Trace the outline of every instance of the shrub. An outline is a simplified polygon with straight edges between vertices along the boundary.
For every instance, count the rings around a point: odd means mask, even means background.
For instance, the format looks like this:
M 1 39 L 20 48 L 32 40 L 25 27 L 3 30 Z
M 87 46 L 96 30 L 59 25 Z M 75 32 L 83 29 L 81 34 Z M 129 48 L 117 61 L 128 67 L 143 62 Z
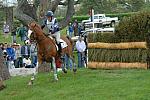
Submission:
M 149 28 L 150 22 L 150 11 L 144 11 L 131 15 L 131 17 L 125 17 L 121 20 L 116 28 L 116 30 L 115 35 L 120 38 L 121 41 L 119 42 L 126 41 L 145 41 L 146 39 Z
M 119 40 L 117 36 L 115 35 L 113 34 L 115 33 L 109 32 L 107 33 L 89 33 L 88 36 L 88 41 L 89 43 L 100 42 L 112 43 L 116 43 L 120 41 Z

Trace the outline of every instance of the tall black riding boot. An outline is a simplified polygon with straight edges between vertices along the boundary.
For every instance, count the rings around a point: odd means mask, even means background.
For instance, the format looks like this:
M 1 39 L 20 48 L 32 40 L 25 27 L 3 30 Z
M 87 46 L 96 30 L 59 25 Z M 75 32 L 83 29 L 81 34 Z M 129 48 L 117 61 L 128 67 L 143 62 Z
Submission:
M 60 42 L 58 45 L 57 43 L 58 47 L 58 53 L 60 57 L 62 52 L 61 44 Z

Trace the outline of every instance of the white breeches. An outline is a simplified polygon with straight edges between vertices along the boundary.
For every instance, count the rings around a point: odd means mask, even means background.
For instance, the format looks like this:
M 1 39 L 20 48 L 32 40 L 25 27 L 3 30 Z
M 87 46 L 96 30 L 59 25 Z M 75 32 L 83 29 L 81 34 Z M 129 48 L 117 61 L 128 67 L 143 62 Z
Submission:
M 54 36 L 58 45 L 60 42 L 60 31 L 57 32 L 56 32 L 53 34 L 49 33 L 53 38 Z

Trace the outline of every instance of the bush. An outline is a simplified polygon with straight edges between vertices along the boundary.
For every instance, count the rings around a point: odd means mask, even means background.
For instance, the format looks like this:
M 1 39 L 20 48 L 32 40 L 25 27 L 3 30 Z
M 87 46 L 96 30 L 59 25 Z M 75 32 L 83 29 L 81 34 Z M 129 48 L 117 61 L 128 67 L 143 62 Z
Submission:
M 121 41 L 119 42 L 126 41 L 145 41 L 146 39 L 149 28 L 150 22 L 150 11 L 143 11 L 138 13 L 137 13 L 133 15 L 130 16 L 132 17 L 124 17 L 123 20 L 121 20 L 116 28 L 116 30 L 115 35 L 119 38 L 120 38 Z
M 115 35 L 113 34 L 115 33 L 109 32 L 111 33 L 107 32 L 109 33 L 89 33 L 88 36 L 88 41 L 89 43 L 100 42 L 112 43 L 116 43 L 120 41 L 119 40 L 117 36 Z
M 78 22 L 82 22 L 80 21 L 85 20 L 89 18 L 89 16 L 74 16 L 72 17 L 70 22 L 74 22 L 76 18 L 78 21 Z M 58 17 L 57 20 L 60 21 L 64 18 L 62 17 Z

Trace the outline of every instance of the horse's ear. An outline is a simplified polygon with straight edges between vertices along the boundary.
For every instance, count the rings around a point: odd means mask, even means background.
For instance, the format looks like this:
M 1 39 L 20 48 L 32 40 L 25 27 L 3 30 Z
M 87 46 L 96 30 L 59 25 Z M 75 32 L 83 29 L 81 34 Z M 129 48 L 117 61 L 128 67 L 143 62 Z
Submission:
M 31 22 L 31 23 L 27 25 L 32 28 L 36 26 L 36 22 Z

